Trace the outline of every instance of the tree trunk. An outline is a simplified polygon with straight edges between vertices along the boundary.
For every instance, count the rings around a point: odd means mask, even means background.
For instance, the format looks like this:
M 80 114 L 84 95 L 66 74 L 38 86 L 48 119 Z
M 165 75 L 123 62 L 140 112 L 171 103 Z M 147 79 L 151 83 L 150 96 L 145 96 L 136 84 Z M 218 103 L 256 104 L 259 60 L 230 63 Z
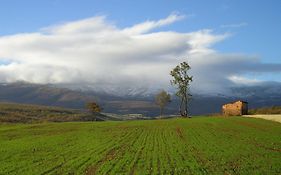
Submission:
M 184 114 L 182 111 L 183 101 L 184 101 L 183 97 L 181 97 L 181 101 L 179 111 L 181 116 L 182 116 L 183 118 Z
M 187 117 L 188 112 L 187 114 L 188 111 L 187 110 L 187 89 L 185 89 L 184 94 L 184 117 Z
M 96 113 L 94 112 L 92 112 L 94 122 L 95 121 L 97 121 Z
M 160 116 L 163 116 L 163 107 L 160 107 Z

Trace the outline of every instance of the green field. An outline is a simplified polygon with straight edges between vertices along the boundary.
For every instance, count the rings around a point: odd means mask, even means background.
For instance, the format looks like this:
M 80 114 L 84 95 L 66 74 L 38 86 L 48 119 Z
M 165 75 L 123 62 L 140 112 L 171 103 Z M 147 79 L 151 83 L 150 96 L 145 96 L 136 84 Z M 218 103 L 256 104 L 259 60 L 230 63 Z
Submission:
M 229 118 L 209 117 L 197 117 L 199 118 L 185 119 L 153 120 L 145 121 L 99 122 L 20 124 L 0 124 L 0 174 L 83 174 L 281 174 L 281 123 L 259 119 L 236 117 Z

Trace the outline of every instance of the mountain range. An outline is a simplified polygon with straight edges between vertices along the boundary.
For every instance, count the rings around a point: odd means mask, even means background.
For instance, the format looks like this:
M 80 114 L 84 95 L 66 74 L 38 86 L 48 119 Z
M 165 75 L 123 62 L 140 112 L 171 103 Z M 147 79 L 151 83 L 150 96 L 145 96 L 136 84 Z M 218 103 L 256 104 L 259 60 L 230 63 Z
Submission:
M 85 104 L 88 102 L 94 101 L 101 105 L 103 109 L 103 112 L 109 113 L 126 114 L 142 114 L 146 116 L 155 116 L 159 115 L 159 108 L 154 102 L 155 93 L 146 93 L 146 89 L 140 89 L 139 93 L 137 93 L 137 89 L 134 89 L 134 93 L 122 94 L 114 94 L 104 91 L 100 91 L 88 89 L 78 90 L 74 88 L 67 88 L 50 84 L 46 85 L 25 83 L 26 82 L 19 82 L 15 83 L 4 83 L 0 84 L 0 102 L 7 102 L 42 105 L 64 107 L 76 109 L 85 109 Z M 201 115 L 206 114 L 219 113 L 223 104 L 238 100 L 243 100 L 249 102 L 249 108 L 253 108 L 269 106 L 281 106 L 281 83 L 274 83 L 270 84 L 262 84 L 258 86 L 251 86 L 235 87 L 231 88 L 231 92 L 228 94 L 193 94 L 190 105 L 190 111 L 191 115 Z M 171 114 L 178 115 L 178 105 L 179 101 L 176 96 L 172 95 L 172 101 L 165 109 L 165 114 Z

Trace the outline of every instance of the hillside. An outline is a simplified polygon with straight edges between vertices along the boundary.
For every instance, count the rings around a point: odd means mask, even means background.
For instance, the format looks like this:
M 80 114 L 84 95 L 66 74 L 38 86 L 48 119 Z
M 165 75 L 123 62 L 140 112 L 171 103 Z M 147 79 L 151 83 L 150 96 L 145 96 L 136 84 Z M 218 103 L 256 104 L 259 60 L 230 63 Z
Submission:
M 57 106 L 71 108 L 80 108 L 80 109 L 85 107 L 85 103 L 89 101 L 98 101 L 97 97 L 83 93 L 79 91 L 75 91 L 65 88 L 59 88 L 49 85 L 32 84 L 23 82 L 17 82 L 19 83 L 0 84 L 0 101 L 5 102 L 23 103 L 30 104 L 44 105 L 53 106 Z
M 158 114 L 159 108 L 155 105 L 153 100 L 140 98 L 136 97 L 121 97 L 108 94 L 92 92 L 93 91 L 85 91 L 73 90 L 65 88 L 58 87 L 51 85 L 47 85 L 33 84 L 22 82 L 17 82 L 19 83 L 0 84 L 0 102 L 20 103 L 42 105 L 70 108 L 77 109 L 85 109 L 85 103 L 93 101 L 98 102 L 104 110 L 104 112 L 111 113 L 125 114 L 134 113 L 141 113 L 147 115 Z
M 274 122 L 260 119 L 237 117 L 228 118 L 208 117 L 200 117 L 189 119 L 155 120 L 143 121 L 117 122 L 65 123 L 24 124 L 0 124 L 0 173 L 5 174 L 25 174 L 29 175 L 38 174 L 216 174 L 280 174 L 281 170 L 280 154 L 281 148 L 281 124 Z
M 54 122 L 58 122 L 81 121 L 92 121 L 97 120 L 101 121 L 106 120 L 119 120 L 119 119 L 111 117 L 101 114 L 98 113 L 94 114 L 89 113 L 85 111 L 62 108 L 34 105 L 21 104 L 9 103 L 0 103 L 0 122 L 17 123 L 23 123 L 44 122 L 49 121 Z
M 159 116 L 159 109 L 155 104 L 154 100 L 155 94 L 151 93 L 147 93 L 143 94 L 143 91 L 139 91 L 132 94 L 128 93 L 127 95 L 113 94 L 89 89 L 85 90 L 76 90 L 79 88 L 77 87 L 68 86 L 74 89 L 64 88 L 52 85 L 46 85 L 32 84 L 20 82 L 21 83 L 0 84 L 0 101 L 5 102 L 20 103 L 55 106 L 78 109 L 85 109 L 85 103 L 91 101 L 95 101 L 99 103 L 106 113 L 124 114 L 128 114 L 132 113 L 137 114 L 142 114 L 146 116 Z M 256 87 L 254 86 L 250 87 L 240 87 L 233 88 L 229 95 L 217 94 L 193 94 L 193 98 L 191 99 L 190 108 L 191 115 L 200 115 L 214 113 L 219 113 L 223 104 L 238 100 L 249 101 L 249 109 L 277 105 L 281 105 L 281 84 L 275 84 L 270 86 L 265 85 Z M 172 95 L 172 102 L 165 109 L 165 114 L 171 114 L 175 115 L 178 114 L 178 98 Z M 64 87 L 68 87 L 66 84 Z
M 281 106 L 272 106 L 270 107 L 266 107 L 253 109 L 249 110 L 249 114 L 255 115 L 258 114 L 281 114 Z

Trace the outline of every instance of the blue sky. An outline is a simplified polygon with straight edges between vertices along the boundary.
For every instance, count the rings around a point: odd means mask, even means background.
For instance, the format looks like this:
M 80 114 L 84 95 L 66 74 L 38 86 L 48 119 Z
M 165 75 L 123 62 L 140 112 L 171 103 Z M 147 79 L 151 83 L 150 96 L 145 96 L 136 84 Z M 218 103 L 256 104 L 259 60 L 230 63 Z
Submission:
M 155 21 L 167 18 L 170 14 L 175 14 L 179 16 L 184 15 L 185 19 L 156 27 L 149 29 L 150 34 L 157 34 L 157 32 L 164 32 L 171 31 L 180 34 L 195 32 L 195 35 L 199 34 L 208 37 L 220 38 L 222 34 L 228 37 L 222 37 L 219 42 L 214 41 L 210 42 L 210 46 L 204 46 L 206 52 L 215 51 L 218 56 L 210 55 L 213 57 L 232 59 L 233 55 L 238 55 L 240 62 L 244 63 L 244 60 L 248 60 L 247 64 L 256 63 L 254 59 L 258 59 L 258 63 L 255 70 L 247 72 L 243 70 L 236 72 L 227 73 L 229 79 L 242 81 L 252 79 L 251 82 L 262 80 L 271 81 L 281 81 L 279 68 L 278 67 L 281 63 L 281 49 L 279 48 L 281 44 L 281 1 L 275 0 L 181 0 L 165 0 L 149 1 L 143 0 L 139 1 L 123 0 L 100 1 L 90 0 L 47 0 L 43 1 L 33 0 L 2 0 L 0 7 L 0 37 L 23 35 L 23 33 L 30 34 L 42 33 L 42 29 L 52 26 L 58 26 L 72 22 L 99 16 L 107 16 L 102 21 L 108 27 L 123 29 L 148 21 Z M 0 59 L 0 65 L 9 66 L 10 63 L 28 62 L 32 58 L 25 58 L 25 60 L 5 58 Z M 257 69 L 264 67 L 272 66 L 273 72 L 268 68 L 260 73 Z M 13 68 L 9 67 L 2 67 L 4 74 L 8 75 L 7 71 Z M 6 78 L 0 77 L 0 81 L 10 81 L 16 78 Z M 48 47 L 39 42 L 35 42 L 41 49 Z M 14 53 L 2 53 L 8 57 L 13 57 Z M 25 57 L 27 51 L 23 51 L 18 57 Z M 21 36 L 16 42 L 22 41 L 25 36 Z M 205 32 L 200 32 L 205 29 L 209 29 L 211 33 Z M 16 44 L 12 44 L 6 47 L 10 49 Z M 45 54 L 46 50 L 39 53 L 39 55 Z M 42 59 L 41 66 L 47 61 Z M 22 46 L 20 49 L 26 48 L 28 46 Z M 274 65 L 267 65 L 267 63 L 274 64 Z M 55 38 L 58 34 L 53 34 Z M 36 44 L 32 43 L 32 47 Z M 194 61 L 196 65 L 198 61 Z

